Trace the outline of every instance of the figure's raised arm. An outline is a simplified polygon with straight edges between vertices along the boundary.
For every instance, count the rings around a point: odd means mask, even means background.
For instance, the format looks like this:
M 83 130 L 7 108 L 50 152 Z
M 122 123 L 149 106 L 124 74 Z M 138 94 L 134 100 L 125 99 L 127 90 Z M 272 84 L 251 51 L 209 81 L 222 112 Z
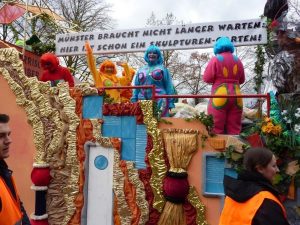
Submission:
M 126 79 L 126 83 L 129 83 L 127 84 L 131 83 L 132 80 L 135 73 L 135 70 L 129 66 L 127 62 L 118 62 L 116 63 L 119 67 L 120 65 L 123 69 L 123 70 L 122 74 L 125 79 Z
M 93 51 L 88 41 L 87 43 L 86 41 L 85 46 L 87 59 L 87 63 L 91 73 L 93 77 L 95 86 L 98 87 L 102 86 L 101 81 L 101 79 L 98 73 L 96 66 L 96 61 L 94 56 L 93 55 Z

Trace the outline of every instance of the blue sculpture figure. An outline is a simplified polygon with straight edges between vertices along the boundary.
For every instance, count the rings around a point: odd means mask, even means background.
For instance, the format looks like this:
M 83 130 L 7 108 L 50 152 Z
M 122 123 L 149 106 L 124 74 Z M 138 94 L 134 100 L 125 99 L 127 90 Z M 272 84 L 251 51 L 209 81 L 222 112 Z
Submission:
M 156 94 L 162 95 L 163 94 L 170 95 L 174 95 L 174 88 L 171 76 L 168 69 L 163 65 L 163 57 L 161 52 L 159 48 L 154 45 L 150 45 L 146 51 L 144 55 L 144 60 L 148 63 L 138 70 L 135 76 L 134 82 L 134 86 L 149 85 L 155 85 Z M 158 105 L 158 109 L 161 110 L 161 116 L 169 116 L 169 110 L 175 107 L 174 103 L 174 99 L 169 98 L 165 99 L 158 99 L 157 103 Z M 131 99 L 132 102 L 135 102 L 139 100 L 150 100 L 152 97 L 152 89 L 134 89 L 133 93 L 133 97 Z

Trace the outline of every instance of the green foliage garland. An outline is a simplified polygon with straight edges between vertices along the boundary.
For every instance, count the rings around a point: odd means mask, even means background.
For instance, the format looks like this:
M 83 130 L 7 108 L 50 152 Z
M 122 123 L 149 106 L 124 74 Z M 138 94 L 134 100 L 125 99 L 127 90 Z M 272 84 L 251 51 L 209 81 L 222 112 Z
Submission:
M 254 90 L 258 93 L 260 93 L 260 90 L 263 83 L 263 75 L 265 60 L 265 56 L 263 48 L 261 45 L 259 45 L 256 47 L 256 51 L 257 59 L 255 63 L 254 71 L 256 75 L 254 78 L 255 83 L 255 87 Z

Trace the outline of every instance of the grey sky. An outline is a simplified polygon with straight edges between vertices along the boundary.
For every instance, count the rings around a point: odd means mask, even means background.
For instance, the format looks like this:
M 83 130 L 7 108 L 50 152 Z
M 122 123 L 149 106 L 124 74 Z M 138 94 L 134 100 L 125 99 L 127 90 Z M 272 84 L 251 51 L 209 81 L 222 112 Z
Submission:
M 198 23 L 209 22 L 239 20 L 259 18 L 263 13 L 263 11 L 266 0 L 109 0 L 106 1 L 112 5 L 113 12 L 112 16 L 118 23 L 116 29 L 141 28 L 145 26 L 148 19 L 153 11 L 158 20 L 165 17 L 167 13 L 173 13 L 177 20 L 187 23 Z

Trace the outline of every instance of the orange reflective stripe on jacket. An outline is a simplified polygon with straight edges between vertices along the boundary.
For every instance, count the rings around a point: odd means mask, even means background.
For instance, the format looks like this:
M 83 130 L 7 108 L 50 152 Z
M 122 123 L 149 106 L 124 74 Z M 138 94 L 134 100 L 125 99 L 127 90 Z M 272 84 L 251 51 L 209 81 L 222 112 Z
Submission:
M 282 208 L 284 216 L 286 217 L 286 212 L 283 206 L 279 200 L 271 193 L 267 191 L 261 191 L 250 199 L 245 202 L 241 203 L 237 202 L 230 198 L 231 197 L 226 196 L 225 200 L 224 205 L 220 219 L 219 225 L 251 225 L 253 219 L 257 211 L 262 204 L 265 198 L 270 199 L 276 202 Z
M 11 192 L 7 186 L 2 178 L 0 176 L 0 197 L 2 204 L 2 208 L 0 212 L 0 224 L 3 225 L 17 225 L 21 224 L 22 218 L 22 213 L 20 209 L 20 202 L 15 200 Z M 16 190 L 14 181 L 12 179 L 15 190 Z M 17 197 L 18 195 L 16 191 Z

